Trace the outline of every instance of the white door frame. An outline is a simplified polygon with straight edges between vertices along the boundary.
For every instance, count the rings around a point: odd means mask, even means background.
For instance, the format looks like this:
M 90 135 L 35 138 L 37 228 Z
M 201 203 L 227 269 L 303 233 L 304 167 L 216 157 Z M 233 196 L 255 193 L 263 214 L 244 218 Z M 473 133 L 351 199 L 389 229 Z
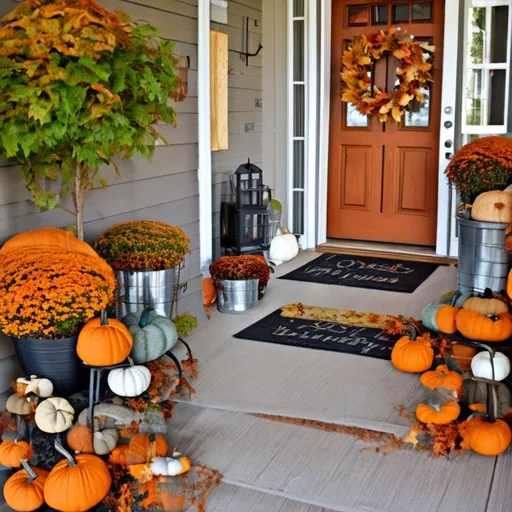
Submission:
M 450 250 L 451 206 L 450 188 L 444 173 L 449 161 L 446 157 L 447 152 L 453 152 L 455 139 L 457 84 L 459 23 L 460 9 L 460 0 L 445 0 L 444 45 L 441 119 L 438 188 L 438 213 L 436 247 L 436 254 L 447 256 Z M 327 242 L 327 192 L 329 133 L 331 66 L 331 42 L 332 0 L 321 0 L 320 32 L 323 36 L 320 45 L 320 83 L 319 92 L 320 96 L 318 116 L 319 122 L 318 189 L 317 197 L 318 213 L 318 222 L 314 232 L 308 232 L 308 239 L 315 239 L 318 245 Z M 448 140 L 452 140 L 452 147 L 449 151 L 443 143 Z M 452 123 L 452 127 L 447 128 L 443 125 L 449 119 Z M 451 107 L 451 114 L 446 114 L 447 107 Z M 307 169 L 308 173 L 313 173 L 313 169 Z
M 212 207 L 212 180 L 211 147 L 210 102 L 210 0 L 199 0 L 198 7 L 198 130 L 198 173 L 200 241 L 200 269 L 204 276 L 209 276 L 209 266 L 212 260 L 213 254 Z

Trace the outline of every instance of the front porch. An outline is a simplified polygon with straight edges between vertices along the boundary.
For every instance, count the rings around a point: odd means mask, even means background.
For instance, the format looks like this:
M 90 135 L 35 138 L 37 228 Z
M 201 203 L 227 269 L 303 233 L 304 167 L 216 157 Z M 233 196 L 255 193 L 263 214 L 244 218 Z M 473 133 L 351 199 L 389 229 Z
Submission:
M 234 334 L 287 303 L 301 300 L 308 304 L 381 313 L 410 315 L 419 319 L 423 306 L 456 286 L 456 268 L 442 265 L 412 295 L 276 279 L 317 257 L 316 252 L 304 252 L 292 263 L 281 266 L 271 279 L 266 296 L 257 309 L 240 316 L 213 313 L 211 320 L 203 323 L 190 339 L 202 364 L 195 395 L 190 402 L 179 404 L 169 430 L 172 439 L 202 463 L 219 469 L 224 475 L 223 485 L 210 498 L 209 511 L 279 512 L 378 511 L 382 512 L 437 511 L 506 511 L 511 495 L 506 484 L 510 470 L 510 454 L 484 458 L 475 454 L 452 455 L 451 460 L 432 458 L 429 453 L 403 448 L 377 454 L 375 448 L 384 444 L 363 442 L 354 436 L 269 420 L 257 414 L 314 420 L 406 436 L 410 423 L 398 414 L 398 406 L 412 407 L 417 402 L 421 387 L 416 376 L 399 372 L 387 361 L 341 353 L 288 347 L 232 338 Z

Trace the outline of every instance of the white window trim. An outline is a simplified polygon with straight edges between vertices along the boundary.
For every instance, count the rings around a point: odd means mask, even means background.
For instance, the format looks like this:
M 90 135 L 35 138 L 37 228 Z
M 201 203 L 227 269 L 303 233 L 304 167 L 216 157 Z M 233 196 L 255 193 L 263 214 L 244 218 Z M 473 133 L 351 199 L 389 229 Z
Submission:
M 213 254 L 212 207 L 212 181 L 211 148 L 210 105 L 210 0 L 199 0 L 198 7 L 198 118 L 198 171 L 200 240 L 200 265 L 201 271 L 205 277 L 209 277 L 209 266 L 212 260 Z

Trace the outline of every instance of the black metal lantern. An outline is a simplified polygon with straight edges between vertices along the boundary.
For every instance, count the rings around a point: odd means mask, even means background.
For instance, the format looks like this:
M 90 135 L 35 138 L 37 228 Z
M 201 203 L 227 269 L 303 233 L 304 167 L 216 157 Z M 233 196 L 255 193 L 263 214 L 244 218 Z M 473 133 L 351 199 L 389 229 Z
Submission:
M 250 158 L 247 163 L 239 166 L 235 173 L 236 204 L 238 208 L 244 207 L 257 208 L 265 208 L 263 201 L 263 195 L 265 188 L 263 184 L 263 171 L 255 165 L 251 164 Z

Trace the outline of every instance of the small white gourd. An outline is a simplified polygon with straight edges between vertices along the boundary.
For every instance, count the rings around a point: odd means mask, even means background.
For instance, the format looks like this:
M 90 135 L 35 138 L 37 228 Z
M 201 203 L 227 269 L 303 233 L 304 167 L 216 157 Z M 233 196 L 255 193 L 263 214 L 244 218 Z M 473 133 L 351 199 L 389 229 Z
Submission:
M 276 265 L 278 265 L 290 261 L 298 255 L 299 251 L 299 246 L 295 235 L 289 233 L 287 229 L 283 228 L 280 228 L 279 233 L 272 239 L 269 254 L 269 260 Z
M 190 461 L 187 457 L 183 457 L 180 453 L 175 452 L 172 457 L 155 457 L 151 463 L 150 468 L 154 476 L 177 476 L 185 473 L 190 470 Z
M 135 397 L 140 395 L 148 389 L 151 381 L 151 375 L 150 371 L 146 366 L 140 365 L 132 365 L 126 368 L 113 369 L 109 372 L 108 379 L 108 385 L 112 392 L 119 396 L 126 397 Z
M 41 431 L 54 434 L 63 432 L 71 427 L 73 423 L 74 410 L 70 403 L 66 399 L 58 397 L 52 397 L 43 401 L 37 406 L 34 419 L 37 426 Z
M 116 446 L 119 439 L 119 434 L 118 430 L 114 428 L 106 429 L 105 430 L 94 433 L 93 438 L 93 444 L 96 455 L 105 455 L 111 452 Z
M 511 368 L 511 364 L 509 358 L 504 354 L 500 352 L 495 352 L 493 360 L 494 366 L 494 380 L 492 373 L 492 368 L 489 351 L 482 351 L 474 356 L 471 361 L 471 368 L 472 372 L 475 377 L 498 381 L 502 381 L 510 374 Z
M 26 385 L 25 394 L 33 393 L 42 398 L 46 398 L 50 397 L 53 393 L 54 388 L 52 383 L 49 379 L 43 378 L 38 378 L 34 375 L 31 375 L 29 379 L 23 378 L 18 378 L 16 383 L 24 384 Z

